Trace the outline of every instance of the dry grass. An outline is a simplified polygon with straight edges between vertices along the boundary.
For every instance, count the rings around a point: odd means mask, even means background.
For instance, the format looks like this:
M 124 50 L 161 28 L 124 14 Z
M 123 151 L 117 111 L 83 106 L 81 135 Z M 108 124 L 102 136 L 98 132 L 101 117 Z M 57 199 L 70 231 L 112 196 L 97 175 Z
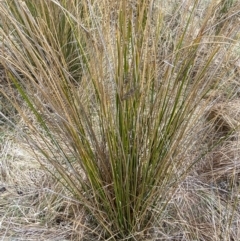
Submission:
M 192 129 L 195 135 L 190 149 L 184 156 L 185 160 L 184 165 L 188 165 L 199 155 L 199 151 L 206 152 L 184 179 L 171 194 L 170 202 L 156 204 L 153 210 L 154 216 L 153 225 L 135 235 L 135 240 L 206 241 L 240 241 L 240 206 L 239 202 L 240 194 L 239 180 L 240 174 L 240 145 L 239 141 L 240 133 L 238 128 L 240 119 L 239 73 L 240 69 L 238 56 L 239 46 L 235 48 L 236 54 L 231 57 L 224 54 L 228 51 L 226 45 L 216 57 L 208 73 L 210 77 L 215 75 L 215 81 L 219 83 L 220 88 L 211 90 L 206 97 L 198 105 L 206 107 L 203 118 Z M 39 124 L 26 106 L 22 105 L 20 112 L 24 118 L 19 117 L 10 119 L 15 121 L 14 125 L 0 124 L 0 240 L 103 240 L 104 235 L 102 227 L 95 221 L 93 216 L 87 212 L 81 202 L 78 200 L 46 171 L 44 165 L 49 165 L 46 157 L 42 156 L 39 162 L 26 144 L 22 143 L 20 138 L 23 133 L 31 135 L 30 126 L 41 132 Z M 180 35 L 184 30 L 180 25 L 184 20 L 181 14 L 182 6 L 178 5 L 174 12 L 174 0 L 169 5 L 162 9 L 156 3 L 155 10 L 163 12 L 166 32 L 162 33 L 162 44 L 159 48 L 158 56 L 154 59 L 157 68 L 167 68 L 172 65 L 171 58 L 171 40 Z M 96 58 L 102 59 L 106 62 L 110 61 L 113 68 L 115 63 L 106 57 L 112 50 L 112 44 L 115 40 L 115 34 L 103 24 L 102 32 L 104 36 L 96 34 L 97 29 L 92 29 L 93 41 L 97 42 L 96 49 Z M 57 100 L 47 106 L 44 118 L 50 119 L 58 131 L 59 142 L 65 148 L 65 152 L 71 157 L 72 150 L 68 148 L 69 142 L 62 142 L 64 134 L 63 128 L 65 122 L 59 113 L 65 114 L 67 110 L 65 103 L 60 106 L 65 107 L 60 110 Z M 76 95 L 82 103 L 95 103 L 92 87 L 88 82 L 88 78 L 83 76 L 82 83 L 76 90 Z M 199 56 L 195 59 L 196 65 L 195 72 L 191 72 L 193 78 L 200 72 L 204 63 L 204 56 L 209 55 L 207 46 L 203 45 L 199 51 Z M 198 13 L 195 17 L 197 24 L 192 26 L 192 37 L 198 30 L 197 25 L 201 26 L 201 20 L 205 15 L 206 1 L 198 6 Z M 105 100 L 111 102 L 114 97 L 110 79 L 111 71 L 101 74 L 109 81 L 106 92 L 110 95 Z M 230 18 L 224 21 L 223 32 L 227 29 L 231 33 L 231 25 L 240 22 L 235 18 Z M 219 13 L 218 21 L 225 19 L 225 8 L 218 9 L 215 5 L 215 14 Z M 47 95 L 52 94 L 44 90 L 39 93 L 38 97 L 45 100 Z M 116 24 L 114 10 L 104 9 L 111 13 L 112 25 Z M 223 140 L 216 148 L 212 149 L 212 144 L 221 139 Z M 110 7 L 117 9 L 118 2 L 111 1 Z M 125 95 L 125 99 L 131 98 L 133 92 L 129 91 Z M 97 113 L 97 108 L 89 104 L 89 109 Z M 237 34 L 233 33 L 228 36 L 239 40 Z M 217 66 L 221 65 L 225 70 L 218 72 Z M 93 118 L 92 124 L 97 127 L 98 121 Z M 239 5 L 231 10 L 239 13 Z M 214 34 L 220 28 L 213 28 L 211 33 Z M 225 38 L 218 37 L 216 41 L 225 41 Z M 91 66 L 95 65 L 98 61 L 92 60 Z M 100 129 L 96 127 L 96 133 L 100 135 Z M 52 66 L 52 72 L 57 71 L 56 67 Z M 184 7 L 191 9 L 190 3 Z M 59 111 L 58 115 L 54 115 L 53 111 Z M 163 73 L 159 70 L 159 79 Z M 166 207 L 162 213 L 162 208 L 166 203 Z M 32 123 L 26 127 L 26 118 L 28 123 Z M 10 117 L 8 110 L 5 116 Z M 168 32 L 167 28 L 175 30 Z M 77 74 L 74 78 L 80 78 Z M 166 63 L 162 62 L 163 58 Z M 33 67 L 32 71 L 36 71 Z
M 15 132 L 10 132 L 1 137 L 1 168 L 0 192 L 1 240 L 93 240 L 97 240 L 98 226 L 94 227 L 91 221 L 91 217 L 85 214 L 82 206 L 69 197 L 62 187 L 59 187 L 40 167 L 38 162 L 31 156 L 15 140 L 18 130 Z M 155 228 L 150 230 L 146 230 L 144 238 L 138 240 L 201 240 L 203 241 L 238 240 L 240 236 L 238 228 L 240 224 L 239 187 L 239 159 L 240 155 L 239 146 L 235 140 L 223 143 L 221 148 L 215 150 L 207 160 L 203 160 L 203 162 L 213 166 L 211 170 L 206 173 L 206 165 L 190 174 L 183 184 L 179 187 L 169 205 L 161 222 L 156 219 Z

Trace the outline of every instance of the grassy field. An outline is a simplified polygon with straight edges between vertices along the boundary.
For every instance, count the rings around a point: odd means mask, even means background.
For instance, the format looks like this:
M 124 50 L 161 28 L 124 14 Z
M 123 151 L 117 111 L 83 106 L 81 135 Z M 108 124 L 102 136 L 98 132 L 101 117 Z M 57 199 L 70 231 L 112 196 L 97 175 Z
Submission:
M 240 241 L 240 206 L 239 202 L 240 148 L 239 142 L 240 106 L 240 19 L 240 5 L 238 1 L 230 0 L 209 1 L 203 0 L 169 1 L 157 0 L 123 1 L 67 0 L 2 0 L 0 4 L 0 240 L 84 240 L 127 240 L 148 241 L 152 240 L 191 241 Z

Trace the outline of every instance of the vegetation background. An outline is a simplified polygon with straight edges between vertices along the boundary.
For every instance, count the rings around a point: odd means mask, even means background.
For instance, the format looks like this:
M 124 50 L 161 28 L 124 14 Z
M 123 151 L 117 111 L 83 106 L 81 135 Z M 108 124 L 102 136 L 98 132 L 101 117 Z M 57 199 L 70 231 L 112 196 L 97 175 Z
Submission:
M 198 0 L 172 1 L 150 0 L 132 1 L 56 0 L 32 1 L 2 0 L 0 4 L 0 99 L 0 131 L 0 235 L 3 240 L 172 240 L 176 241 L 211 240 L 240 240 L 239 171 L 239 116 L 240 31 L 239 26 L 240 6 L 238 1 L 230 0 L 210 1 Z

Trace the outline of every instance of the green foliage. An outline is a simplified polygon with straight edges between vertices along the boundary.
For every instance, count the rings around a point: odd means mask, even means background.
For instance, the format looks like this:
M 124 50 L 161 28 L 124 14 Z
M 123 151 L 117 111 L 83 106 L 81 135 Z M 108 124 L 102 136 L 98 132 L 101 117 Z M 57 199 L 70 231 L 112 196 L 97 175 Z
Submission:
M 104 239 L 129 239 L 151 227 L 155 217 L 161 218 L 176 189 L 194 164 L 204 155 L 204 150 L 193 157 L 189 158 L 197 133 L 195 126 L 202 118 L 209 100 L 205 98 L 206 94 L 219 83 L 215 73 L 221 72 L 221 65 L 229 52 L 223 50 L 223 46 L 232 46 L 233 41 L 221 42 L 221 52 L 219 42 L 213 42 L 211 38 L 211 10 L 196 26 L 195 15 L 199 1 L 188 2 L 190 11 L 177 7 L 184 14 L 178 16 L 180 23 L 171 29 L 166 29 L 174 22 L 165 20 L 162 12 L 155 9 L 152 1 L 144 0 L 133 6 L 125 0 L 116 3 L 116 22 L 111 22 L 108 18 L 112 3 L 96 3 L 72 1 L 6 1 L 0 3 L 2 19 L 6 19 L 1 30 L 4 38 L 6 48 L 11 53 L 8 57 L 2 53 L 1 58 L 9 73 L 9 81 L 13 82 L 32 113 L 31 117 L 21 113 L 32 133 L 24 136 L 35 153 L 40 163 L 80 201 L 97 222 L 105 230 Z

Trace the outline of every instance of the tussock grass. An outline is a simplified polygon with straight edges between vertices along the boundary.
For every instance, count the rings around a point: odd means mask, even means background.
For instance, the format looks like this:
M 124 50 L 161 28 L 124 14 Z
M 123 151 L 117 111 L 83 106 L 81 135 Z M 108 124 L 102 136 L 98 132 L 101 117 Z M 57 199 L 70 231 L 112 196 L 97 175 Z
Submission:
M 207 234 L 214 240 L 227 240 L 239 237 L 235 227 L 238 218 L 236 197 L 224 204 L 219 193 L 212 189 L 192 180 L 203 178 L 201 166 L 214 148 L 231 134 L 237 135 L 238 123 L 234 122 L 221 138 L 209 138 L 209 134 L 217 135 L 220 113 L 211 118 L 215 104 L 220 100 L 215 94 L 221 92 L 229 81 L 233 82 L 235 74 L 231 72 L 231 63 L 236 57 L 234 51 L 239 41 L 237 19 L 240 10 L 237 2 L 220 1 L 217 5 L 213 2 L 197 1 L 174 2 L 167 7 L 163 1 L 143 0 L 137 3 L 126 1 L 54 1 L 11 1 L 5 0 L 0 3 L 2 45 L 1 49 L 0 60 L 7 73 L 8 80 L 21 96 L 21 101 L 2 91 L 13 103 L 28 129 L 18 132 L 40 165 L 56 182 L 52 187 L 54 195 L 48 195 L 42 199 L 37 196 L 39 212 L 50 209 L 42 219 L 50 225 L 55 221 L 59 224 L 64 217 L 68 221 L 65 227 L 71 224 L 78 231 L 80 226 L 86 233 L 76 231 L 71 238 L 75 240 L 94 239 L 98 236 L 100 240 L 142 240 L 158 238 L 165 240 L 207 240 Z M 185 187 L 186 183 L 191 183 L 190 191 Z M 235 95 L 227 95 L 226 99 L 235 98 Z M 235 176 L 236 165 L 231 170 Z M 218 188 L 213 174 L 213 184 Z M 65 206 L 60 204 L 67 197 Z M 195 164 L 200 168 L 194 170 Z M 63 214 L 60 219 L 57 213 Z

